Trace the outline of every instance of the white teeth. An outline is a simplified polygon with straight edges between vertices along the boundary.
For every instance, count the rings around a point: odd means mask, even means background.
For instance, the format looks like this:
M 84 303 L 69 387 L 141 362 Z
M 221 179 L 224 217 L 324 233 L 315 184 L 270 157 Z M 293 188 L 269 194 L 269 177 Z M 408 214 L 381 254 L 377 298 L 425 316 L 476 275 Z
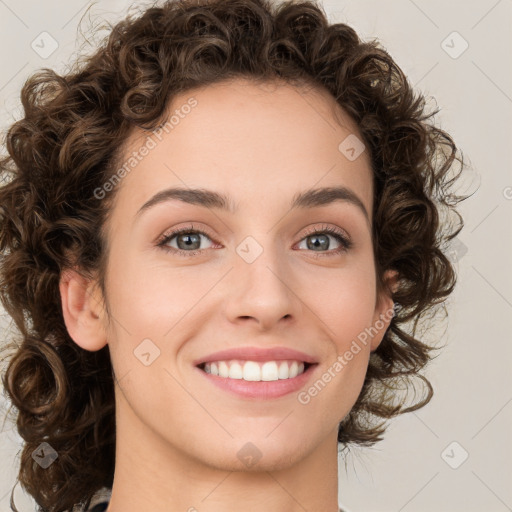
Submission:
M 220 361 L 218 365 L 218 375 L 225 378 L 229 377 L 229 368 L 226 362 L 224 361 Z
M 243 367 L 243 379 L 247 381 L 261 381 L 261 370 L 259 365 L 255 362 L 251 361 L 247 361 Z
M 221 361 L 205 363 L 204 372 L 224 378 L 241 379 L 248 381 L 272 381 L 293 378 L 303 373 L 305 367 L 304 363 L 294 360 L 261 362 L 237 360 L 232 360 L 228 361 Z
M 273 361 L 269 362 L 264 363 L 261 369 L 261 380 L 266 381 L 271 381 L 278 380 L 278 370 L 277 363 Z
M 236 379 L 243 379 L 243 371 L 242 366 L 238 363 L 235 362 L 229 366 L 229 378 Z
M 289 371 L 288 364 L 284 361 L 280 363 L 278 371 L 278 375 L 279 379 L 287 379 L 289 376 Z

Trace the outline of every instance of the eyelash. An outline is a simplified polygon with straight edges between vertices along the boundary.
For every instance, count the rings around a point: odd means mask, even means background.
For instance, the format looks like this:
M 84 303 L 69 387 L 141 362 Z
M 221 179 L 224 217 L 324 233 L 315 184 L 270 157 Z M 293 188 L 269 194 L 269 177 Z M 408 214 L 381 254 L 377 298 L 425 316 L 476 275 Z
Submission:
M 196 229 L 192 225 L 188 227 L 179 228 L 169 233 L 163 235 L 156 245 L 166 251 L 176 254 L 180 256 L 189 257 L 195 256 L 207 249 L 202 249 L 191 251 L 186 251 L 165 245 L 171 240 L 182 233 L 191 234 L 202 234 L 214 242 L 213 238 L 206 232 L 200 229 Z M 316 253 L 314 257 L 326 257 L 336 256 L 347 251 L 353 246 L 353 242 L 341 231 L 330 226 L 325 226 L 320 229 L 314 228 L 303 236 L 300 242 L 304 239 L 315 234 L 327 234 L 333 236 L 340 244 L 340 248 L 331 251 L 320 253 Z

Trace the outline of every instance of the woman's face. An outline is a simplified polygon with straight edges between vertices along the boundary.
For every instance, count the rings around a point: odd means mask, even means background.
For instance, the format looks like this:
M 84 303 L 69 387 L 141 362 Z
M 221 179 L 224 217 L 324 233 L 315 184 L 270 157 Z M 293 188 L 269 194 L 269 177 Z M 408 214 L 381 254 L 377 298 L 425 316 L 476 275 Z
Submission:
M 338 423 L 349 413 L 362 388 L 370 353 L 377 347 L 389 323 L 390 298 L 377 296 L 371 233 L 373 189 L 369 156 L 354 123 L 341 112 L 342 127 L 333 118 L 334 99 L 322 92 L 303 92 L 289 85 L 266 87 L 239 80 L 184 93 L 173 100 L 171 122 L 156 133 L 139 131 L 130 138 L 118 193 L 108 228 L 110 247 L 106 284 L 112 319 L 105 335 L 117 380 L 116 393 L 118 440 L 129 435 L 139 443 L 215 467 L 238 471 L 253 465 L 263 469 L 287 467 L 323 446 L 335 447 Z M 171 234 L 181 228 L 187 233 Z

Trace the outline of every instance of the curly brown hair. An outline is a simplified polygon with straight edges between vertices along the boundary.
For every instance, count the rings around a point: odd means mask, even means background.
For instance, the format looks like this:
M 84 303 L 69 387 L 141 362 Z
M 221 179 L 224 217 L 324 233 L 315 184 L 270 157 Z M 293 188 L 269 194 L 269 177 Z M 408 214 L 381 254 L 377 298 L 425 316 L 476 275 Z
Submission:
M 339 426 L 338 443 L 370 446 L 381 439 L 390 417 L 425 406 L 432 397 L 432 385 L 419 371 L 431 360 L 434 347 L 416 337 L 419 320 L 445 309 L 444 299 L 455 289 L 456 273 L 447 255 L 447 245 L 462 229 L 463 221 L 455 206 L 464 198 L 451 191 L 465 164 L 451 137 L 432 122 L 439 109 L 428 113 L 424 96 L 413 90 L 406 76 L 377 40 L 363 42 L 352 28 L 342 23 L 330 24 L 322 7 L 311 2 L 256 0 L 169 0 L 159 7 L 149 7 L 138 16 L 130 15 L 116 25 L 93 55 L 78 59 L 65 76 L 45 68 L 28 77 L 20 93 L 25 116 L 10 126 L 4 139 L 8 155 L 0 159 L 1 251 L 0 282 L 2 304 L 17 326 L 9 348 L 14 349 L 2 380 L 7 396 L 17 410 L 17 429 L 24 442 L 18 479 L 42 510 L 52 512 L 71 510 L 76 503 L 88 507 L 95 492 L 113 484 L 115 444 L 114 378 L 107 345 L 95 353 L 80 348 L 70 337 L 63 318 L 59 282 L 63 270 L 76 267 L 86 278 L 97 274 L 105 297 L 104 274 L 109 250 L 104 227 L 115 197 L 114 190 L 103 200 L 93 192 L 110 178 L 122 160 L 123 144 L 136 126 L 149 131 L 161 125 L 172 97 L 184 91 L 240 76 L 260 83 L 278 80 L 327 89 L 356 123 L 371 155 L 374 183 L 373 244 L 378 288 L 385 286 L 382 277 L 386 269 L 397 270 L 400 280 L 392 298 L 399 307 L 377 350 L 372 353 L 363 388 L 352 410 Z M 45 440 L 58 452 L 58 462 L 44 470 L 32 460 L 32 453 Z M 427 394 L 413 402 L 398 391 L 413 388 L 419 377 Z

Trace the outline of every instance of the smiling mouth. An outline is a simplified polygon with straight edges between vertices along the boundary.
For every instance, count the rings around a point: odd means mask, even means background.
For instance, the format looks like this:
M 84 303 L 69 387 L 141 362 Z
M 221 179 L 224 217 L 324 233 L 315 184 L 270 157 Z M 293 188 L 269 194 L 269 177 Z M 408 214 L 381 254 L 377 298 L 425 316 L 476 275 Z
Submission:
M 263 361 L 240 360 L 234 359 L 230 360 L 201 363 L 196 366 L 206 373 L 223 378 L 242 380 L 253 382 L 263 382 L 292 379 L 306 372 L 313 364 L 297 360 L 285 360 Z

